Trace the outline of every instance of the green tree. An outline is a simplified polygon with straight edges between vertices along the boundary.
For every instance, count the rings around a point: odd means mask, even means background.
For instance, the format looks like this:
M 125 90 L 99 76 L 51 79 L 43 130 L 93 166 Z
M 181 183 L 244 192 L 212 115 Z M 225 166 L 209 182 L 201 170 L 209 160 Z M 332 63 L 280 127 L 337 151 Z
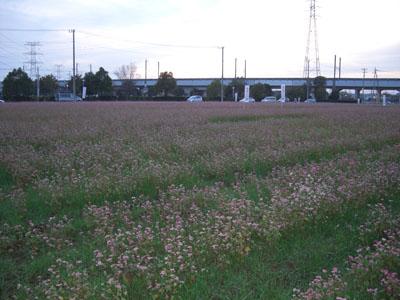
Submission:
M 316 100 L 319 101 L 326 101 L 328 93 L 326 91 L 326 78 L 322 76 L 318 76 L 314 79 L 313 84 L 314 82 L 314 95 Z
M 197 88 L 193 88 L 190 92 L 190 96 L 195 95 L 202 95 L 203 93 L 203 91 L 202 90 Z
M 148 87 L 148 91 L 147 95 L 150 97 L 154 97 L 157 96 L 157 90 L 155 86 L 150 86 Z M 141 92 L 139 92 L 140 94 L 141 96 Z
M 155 86 L 158 93 L 163 93 L 165 98 L 166 97 L 168 96 L 168 93 L 172 92 L 176 87 L 177 86 L 175 78 L 173 77 L 173 73 L 171 72 L 162 72 L 159 77 Z
M 264 84 L 265 88 L 265 94 L 266 92 L 265 96 L 272 96 L 273 94 L 272 87 L 268 84 Z
M 109 96 L 111 95 L 113 90 L 112 87 L 112 80 L 108 74 L 108 73 L 104 68 L 100 67 L 98 71 L 96 72 L 95 77 L 95 92 L 100 96 Z
M 225 94 L 226 98 L 234 99 L 234 94 L 232 93 L 238 93 L 238 99 L 240 99 L 244 97 L 244 84 L 245 86 L 244 78 L 236 78 L 231 81 L 231 82 L 227 87 L 225 91 Z
M 220 97 L 221 93 L 221 82 L 218 78 L 210 83 L 207 88 L 207 98 L 210 100 L 216 100 Z
M 2 92 L 3 95 L 6 100 L 14 100 L 16 101 L 29 100 L 29 98 L 34 92 L 34 86 L 33 82 L 29 77 L 26 72 L 25 72 L 20 68 L 14 69 L 10 72 L 7 75 L 3 81 L 3 85 Z
M 75 75 L 75 89 L 76 95 L 81 95 L 82 93 L 83 79 L 81 75 Z M 72 93 L 73 91 L 73 76 L 71 76 L 70 80 L 68 82 L 68 88 Z
M 96 94 L 96 78 L 94 73 L 92 72 L 86 72 L 84 76 L 84 82 L 87 89 L 86 91 L 87 95 L 92 95 Z
M 306 100 L 307 94 L 307 87 L 305 83 L 304 85 L 300 86 L 292 86 L 287 88 L 286 90 L 286 94 L 287 96 L 290 100 L 294 100 L 295 98 L 299 98 L 303 101 Z
M 177 87 L 173 90 L 173 94 L 178 97 L 183 97 L 185 94 L 185 92 L 183 88 L 179 86 L 175 86 Z
M 340 90 L 336 88 L 334 89 L 332 89 L 332 91 L 330 95 L 329 94 L 329 99 L 335 101 L 339 100 L 340 96 Z
M 258 83 L 252 86 L 251 85 L 250 91 L 251 97 L 253 97 L 256 101 L 260 101 L 262 99 L 267 96 L 271 96 L 272 94 L 272 89 L 270 85 L 268 84 L 267 84 Z
M 50 74 L 40 78 L 40 91 L 42 95 L 50 97 L 54 96 L 58 88 L 58 82 L 55 76 L 51 74 Z
M 135 84 L 133 80 L 127 79 L 125 80 L 123 80 L 120 91 L 122 96 L 129 98 L 129 96 L 131 96 L 135 95 L 136 91 Z
M 263 97 L 264 99 L 265 91 L 265 87 L 263 84 L 259 83 L 255 84 L 250 87 L 250 96 L 256 100 L 256 101 L 260 101 Z

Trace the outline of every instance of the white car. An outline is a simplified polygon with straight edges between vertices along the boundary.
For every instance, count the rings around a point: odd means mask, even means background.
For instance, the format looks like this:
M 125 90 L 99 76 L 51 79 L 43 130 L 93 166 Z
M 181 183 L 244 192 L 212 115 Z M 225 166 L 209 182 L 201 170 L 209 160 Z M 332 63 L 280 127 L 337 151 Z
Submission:
M 246 103 L 254 103 L 255 101 L 255 99 L 250 97 L 246 98 L 244 98 L 239 101 L 239 102 Z
M 277 100 L 275 96 L 268 96 L 264 98 L 261 100 L 261 102 L 266 103 L 275 103 Z
M 308 98 L 310 99 L 306 99 L 304 102 L 304 103 L 308 103 L 313 104 L 311 103 L 316 103 L 316 100 L 312 98 Z
M 0 103 L 5 103 L 5 101 L 1 99 L 0 98 Z
M 75 96 L 74 98 L 73 93 L 65 92 L 60 92 L 55 95 L 55 100 L 60 102 L 69 101 L 82 101 L 82 98 L 76 95 Z
M 287 98 L 281 98 L 277 101 L 283 103 L 291 101 Z
M 196 95 L 192 95 L 194 96 L 191 96 L 188 98 L 187 99 L 188 102 L 202 102 L 203 100 L 202 96 Z

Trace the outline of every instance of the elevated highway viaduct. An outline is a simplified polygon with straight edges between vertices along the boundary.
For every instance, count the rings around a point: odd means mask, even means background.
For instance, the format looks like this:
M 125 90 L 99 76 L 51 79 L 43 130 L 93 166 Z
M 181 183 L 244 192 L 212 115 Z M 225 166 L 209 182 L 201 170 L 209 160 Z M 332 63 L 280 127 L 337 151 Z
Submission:
M 381 78 L 377 79 L 371 78 L 342 78 L 334 80 L 333 78 L 326 78 L 326 88 L 331 90 L 334 86 L 339 90 L 354 90 L 357 98 L 360 92 L 363 88 L 366 90 L 376 90 L 379 96 L 384 91 L 400 91 L 400 78 Z M 288 87 L 293 86 L 302 86 L 308 82 L 305 78 L 246 78 L 246 84 L 253 85 L 258 83 L 269 84 L 274 89 L 280 89 L 281 85 L 284 84 Z M 180 78 L 176 80 L 178 86 L 183 88 L 187 94 L 194 89 L 200 90 L 204 91 L 214 80 L 220 80 L 220 78 Z M 148 87 L 154 86 L 158 79 L 134 79 L 135 85 L 138 88 L 142 89 L 147 86 Z M 123 80 L 113 80 L 113 86 L 117 88 L 122 85 Z M 232 82 L 233 78 L 224 78 L 224 85 L 228 85 Z M 310 84 L 312 85 L 312 79 L 310 79 Z

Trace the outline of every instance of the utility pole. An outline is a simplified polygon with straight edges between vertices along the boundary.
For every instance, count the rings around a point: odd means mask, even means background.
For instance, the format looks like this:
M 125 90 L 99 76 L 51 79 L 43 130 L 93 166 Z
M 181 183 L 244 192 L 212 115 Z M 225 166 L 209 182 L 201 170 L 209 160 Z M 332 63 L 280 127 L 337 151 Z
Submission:
M 367 70 L 367 68 L 363 68 L 362 71 L 363 71 L 363 75 L 362 88 L 362 97 L 364 103 L 365 101 L 365 93 L 364 89 L 365 85 L 365 77 Z
M 145 88 L 147 88 L 147 58 L 145 61 Z
M 92 73 L 92 64 L 90 64 L 90 73 Z
M 306 90 L 307 95 L 307 99 L 311 98 L 310 97 L 310 61 L 308 58 L 306 68 L 307 88 L 307 92 Z
M 332 92 L 335 90 L 336 86 L 336 71 L 337 67 L 336 66 L 336 55 L 334 55 L 334 73 L 333 84 L 333 88 Z
M 160 74 L 160 63 L 158 60 L 158 67 L 157 71 L 158 69 L 157 74 L 157 78 L 159 78 Z
M 222 62 L 221 67 L 222 71 L 221 78 L 221 102 L 225 101 L 224 100 L 224 46 L 221 47 L 222 53 Z
M 39 67 L 37 67 L 36 74 L 37 83 L 36 87 L 37 101 L 39 101 L 40 97 L 40 82 Z
M 234 73 L 234 79 L 238 78 L 237 77 L 237 58 L 235 58 Z M 234 100 L 235 101 L 236 101 L 235 92 L 235 86 L 236 85 L 232 84 L 232 96 Z
M 245 60 L 244 63 L 244 78 L 246 82 L 247 74 L 247 60 Z
M 237 77 L 237 58 L 235 58 L 235 66 L 234 71 L 235 69 L 234 76 L 235 80 Z
M 335 88 L 336 86 L 336 78 L 341 78 L 341 69 L 342 61 L 340 56 L 339 59 L 339 65 L 337 68 L 337 63 L 336 54 L 334 57 L 334 81 L 333 83 Z M 336 77 L 336 72 L 338 72 L 338 77 Z
M 376 102 L 380 101 L 380 95 L 378 89 L 378 83 L 379 85 L 378 78 L 378 71 L 379 71 L 375 66 L 374 71 L 374 84 L 376 92 Z
M 75 53 L 75 29 L 70 30 L 71 33 L 72 31 L 73 39 L 73 74 L 72 78 L 73 84 L 73 96 L 74 102 L 76 99 L 76 70 Z

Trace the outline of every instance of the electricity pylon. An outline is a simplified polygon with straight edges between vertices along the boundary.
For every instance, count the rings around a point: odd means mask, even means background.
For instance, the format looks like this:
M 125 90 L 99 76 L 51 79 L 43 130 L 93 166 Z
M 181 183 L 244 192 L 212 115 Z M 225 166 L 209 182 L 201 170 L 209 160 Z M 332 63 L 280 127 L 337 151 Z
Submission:
M 305 58 L 304 62 L 303 77 L 306 78 L 310 71 L 314 71 L 316 77 L 321 75 L 320 68 L 319 52 L 318 39 L 317 29 L 316 12 L 316 0 L 310 0 L 310 6 L 309 25 L 307 42 Z M 312 45 L 314 45 L 314 49 L 315 61 L 310 52 Z M 309 62 L 312 62 L 311 65 L 314 65 L 312 69 L 309 69 Z

